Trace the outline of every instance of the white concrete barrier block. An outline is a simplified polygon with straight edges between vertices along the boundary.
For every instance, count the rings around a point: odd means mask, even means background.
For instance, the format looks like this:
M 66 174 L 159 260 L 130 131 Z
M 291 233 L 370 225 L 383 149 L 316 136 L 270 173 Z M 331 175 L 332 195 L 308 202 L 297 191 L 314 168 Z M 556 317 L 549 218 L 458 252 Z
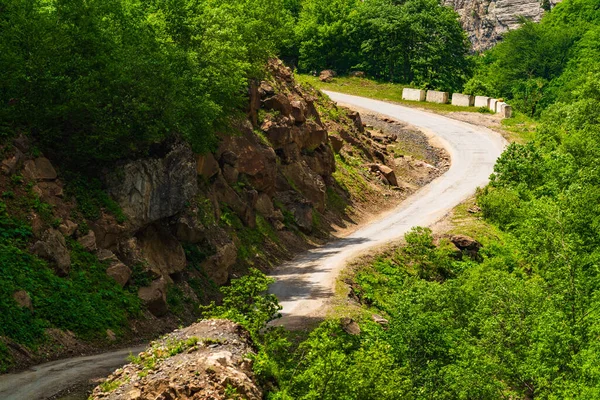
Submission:
M 496 112 L 496 105 L 498 102 L 498 100 L 496 99 L 490 99 L 489 106 L 489 108 L 492 112 Z
M 512 118 L 512 115 L 513 111 L 511 106 L 507 104 L 503 106 L 502 109 L 501 113 L 503 118 Z
M 504 102 L 498 102 L 497 101 L 496 106 L 494 111 L 497 113 L 501 113 L 502 111 L 502 107 L 506 105 L 506 103 Z
M 429 102 L 443 104 L 447 104 L 449 99 L 449 93 L 447 92 L 428 90 L 427 93 L 426 97 L 426 101 Z
M 482 96 L 476 96 L 475 99 L 475 107 L 482 107 L 489 108 L 489 104 L 491 99 L 490 97 Z
M 457 93 L 453 93 L 452 98 L 452 105 L 458 106 L 469 107 L 470 107 L 474 105 L 474 98 L 473 96 Z
M 426 91 L 424 90 L 414 89 L 408 88 L 404 88 L 403 91 L 402 96 L 403 100 L 418 101 L 425 101 L 426 95 Z

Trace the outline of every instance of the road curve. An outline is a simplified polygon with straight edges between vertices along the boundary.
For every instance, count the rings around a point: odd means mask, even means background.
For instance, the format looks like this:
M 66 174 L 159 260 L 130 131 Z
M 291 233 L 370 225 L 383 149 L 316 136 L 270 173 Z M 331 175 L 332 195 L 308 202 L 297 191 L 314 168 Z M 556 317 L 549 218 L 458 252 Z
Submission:
M 147 346 L 143 345 L 96 355 L 78 357 L 41 364 L 21 373 L 0 375 L 0 400 L 39 400 L 48 398 L 64 390 L 81 383 L 85 383 L 91 379 L 106 377 L 116 369 L 126 364 L 129 354 L 137 354 L 145 350 Z
M 473 194 L 477 187 L 485 186 L 496 162 L 507 143 L 499 134 L 489 129 L 458 121 L 439 115 L 398 105 L 365 98 L 332 92 L 326 92 L 334 101 L 347 106 L 365 109 L 405 122 L 422 129 L 429 136 L 433 136 L 451 156 L 452 164 L 446 173 L 415 193 L 396 208 L 346 237 L 312 250 L 277 268 L 271 275 L 277 280 L 270 288 L 270 292 L 278 297 L 283 308 L 281 318 L 273 323 L 291 328 L 301 328 L 324 316 L 327 300 L 332 297 L 336 278 L 347 261 L 370 248 L 401 238 L 412 226 L 431 226 L 453 208 Z
M 444 146 L 451 156 L 452 164 L 447 172 L 403 202 L 400 206 L 349 236 L 303 254 L 276 269 L 272 275 L 276 280 L 269 290 L 278 296 L 283 307 L 283 318 L 276 323 L 293 328 L 305 326 L 313 318 L 322 318 L 327 300 L 331 298 L 336 277 L 349 259 L 370 248 L 399 238 L 413 226 L 427 226 L 436 222 L 455 206 L 474 193 L 475 189 L 486 184 L 496 159 L 501 153 L 506 144 L 500 135 L 486 128 L 472 125 L 434 114 L 384 102 L 342 94 L 326 92 L 332 99 L 343 104 L 370 110 L 411 124 L 424 130 L 428 135 L 432 135 Z M 144 346 L 95 355 L 61 360 L 40 365 L 18 374 L 0 375 L 0 400 L 31 400 L 44 399 L 72 386 L 90 379 L 105 376 L 126 363 L 126 357 L 131 353 L 136 354 L 144 350 Z

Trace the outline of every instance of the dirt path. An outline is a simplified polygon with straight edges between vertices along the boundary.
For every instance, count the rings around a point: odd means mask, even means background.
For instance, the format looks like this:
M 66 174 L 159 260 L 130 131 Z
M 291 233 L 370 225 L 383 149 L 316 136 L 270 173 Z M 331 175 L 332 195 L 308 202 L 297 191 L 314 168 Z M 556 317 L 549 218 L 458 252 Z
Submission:
M 446 173 L 407 199 L 399 206 L 348 236 L 316 249 L 311 250 L 276 269 L 272 275 L 276 280 L 269 290 L 278 297 L 283 308 L 282 313 L 283 317 L 274 323 L 292 329 L 301 329 L 323 318 L 326 313 L 328 300 L 332 298 L 337 275 L 349 260 L 370 249 L 400 238 L 413 226 L 429 226 L 435 223 L 454 207 L 474 193 L 477 187 L 486 185 L 496 160 L 508 143 L 499 134 L 487 128 L 469 124 L 436 114 L 375 100 L 331 92 L 325 92 L 335 101 L 349 107 L 364 109 L 408 123 L 424 131 L 435 143 L 444 147 L 451 157 L 452 165 Z

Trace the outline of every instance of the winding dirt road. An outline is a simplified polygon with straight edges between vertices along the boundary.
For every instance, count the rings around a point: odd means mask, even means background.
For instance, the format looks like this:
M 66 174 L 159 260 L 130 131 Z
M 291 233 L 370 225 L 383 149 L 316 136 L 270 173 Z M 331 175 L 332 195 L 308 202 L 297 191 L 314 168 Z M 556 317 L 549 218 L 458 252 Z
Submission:
M 333 294 L 336 277 L 347 261 L 365 250 L 399 238 L 413 226 L 427 226 L 436 222 L 455 206 L 473 194 L 477 187 L 485 185 L 496 161 L 506 144 L 500 135 L 486 128 L 479 127 L 427 112 L 374 100 L 336 93 L 328 93 L 333 100 L 346 105 L 370 110 L 413 125 L 420 128 L 444 147 L 451 156 L 452 164 L 448 172 L 417 192 L 398 207 L 347 237 L 310 251 L 276 269 L 273 275 L 277 280 L 271 287 L 271 292 L 277 295 L 283 306 L 283 318 L 276 323 L 293 328 L 308 325 L 311 319 L 323 317 L 327 303 Z M 50 397 L 70 387 L 96 377 L 106 376 L 115 369 L 125 364 L 128 353 L 142 352 L 143 346 L 102 354 L 57 361 L 37 366 L 19 374 L 0 375 L 0 400 L 35 400 Z
M 477 187 L 485 186 L 496 162 L 507 143 L 498 133 L 486 128 L 469 124 L 431 113 L 385 102 L 332 92 L 325 92 L 335 101 L 346 106 L 364 109 L 408 123 L 419 128 L 445 148 L 451 156 L 452 164 L 447 172 L 414 194 L 397 207 L 350 235 L 319 248 L 313 249 L 276 269 L 272 275 L 276 280 L 269 291 L 277 296 L 283 308 L 281 318 L 273 323 L 295 329 L 302 328 L 323 317 L 327 309 L 327 301 L 333 297 L 336 277 L 349 260 L 370 249 L 400 238 L 413 226 L 430 226 L 447 214 L 450 210 L 473 194 Z

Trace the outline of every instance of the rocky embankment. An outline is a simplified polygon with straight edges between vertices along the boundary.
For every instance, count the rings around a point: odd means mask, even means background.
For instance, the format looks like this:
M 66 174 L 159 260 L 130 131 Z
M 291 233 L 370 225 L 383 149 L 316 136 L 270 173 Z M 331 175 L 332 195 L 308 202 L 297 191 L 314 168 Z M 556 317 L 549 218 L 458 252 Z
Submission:
M 227 320 L 205 320 L 176 331 L 154 343 L 129 364 L 117 370 L 102 384 L 94 389 L 91 399 L 122 400 L 163 399 L 177 399 L 181 400 L 202 399 L 216 400 L 220 399 L 241 398 L 251 400 L 263 399 L 263 391 L 255 382 L 252 370 L 252 360 L 249 358 L 254 352 L 249 333 L 239 325 Z
M 475 51 L 482 51 L 491 48 L 500 40 L 505 32 L 519 27 L 523 18 L 537 22 L 541 19 L 545 11 L 556 5 L 561 0 L 547 0 L 543 1 L 535 0 L 444 0 L 445 4 L 455 9 L 460 16 L 462 24 Z

